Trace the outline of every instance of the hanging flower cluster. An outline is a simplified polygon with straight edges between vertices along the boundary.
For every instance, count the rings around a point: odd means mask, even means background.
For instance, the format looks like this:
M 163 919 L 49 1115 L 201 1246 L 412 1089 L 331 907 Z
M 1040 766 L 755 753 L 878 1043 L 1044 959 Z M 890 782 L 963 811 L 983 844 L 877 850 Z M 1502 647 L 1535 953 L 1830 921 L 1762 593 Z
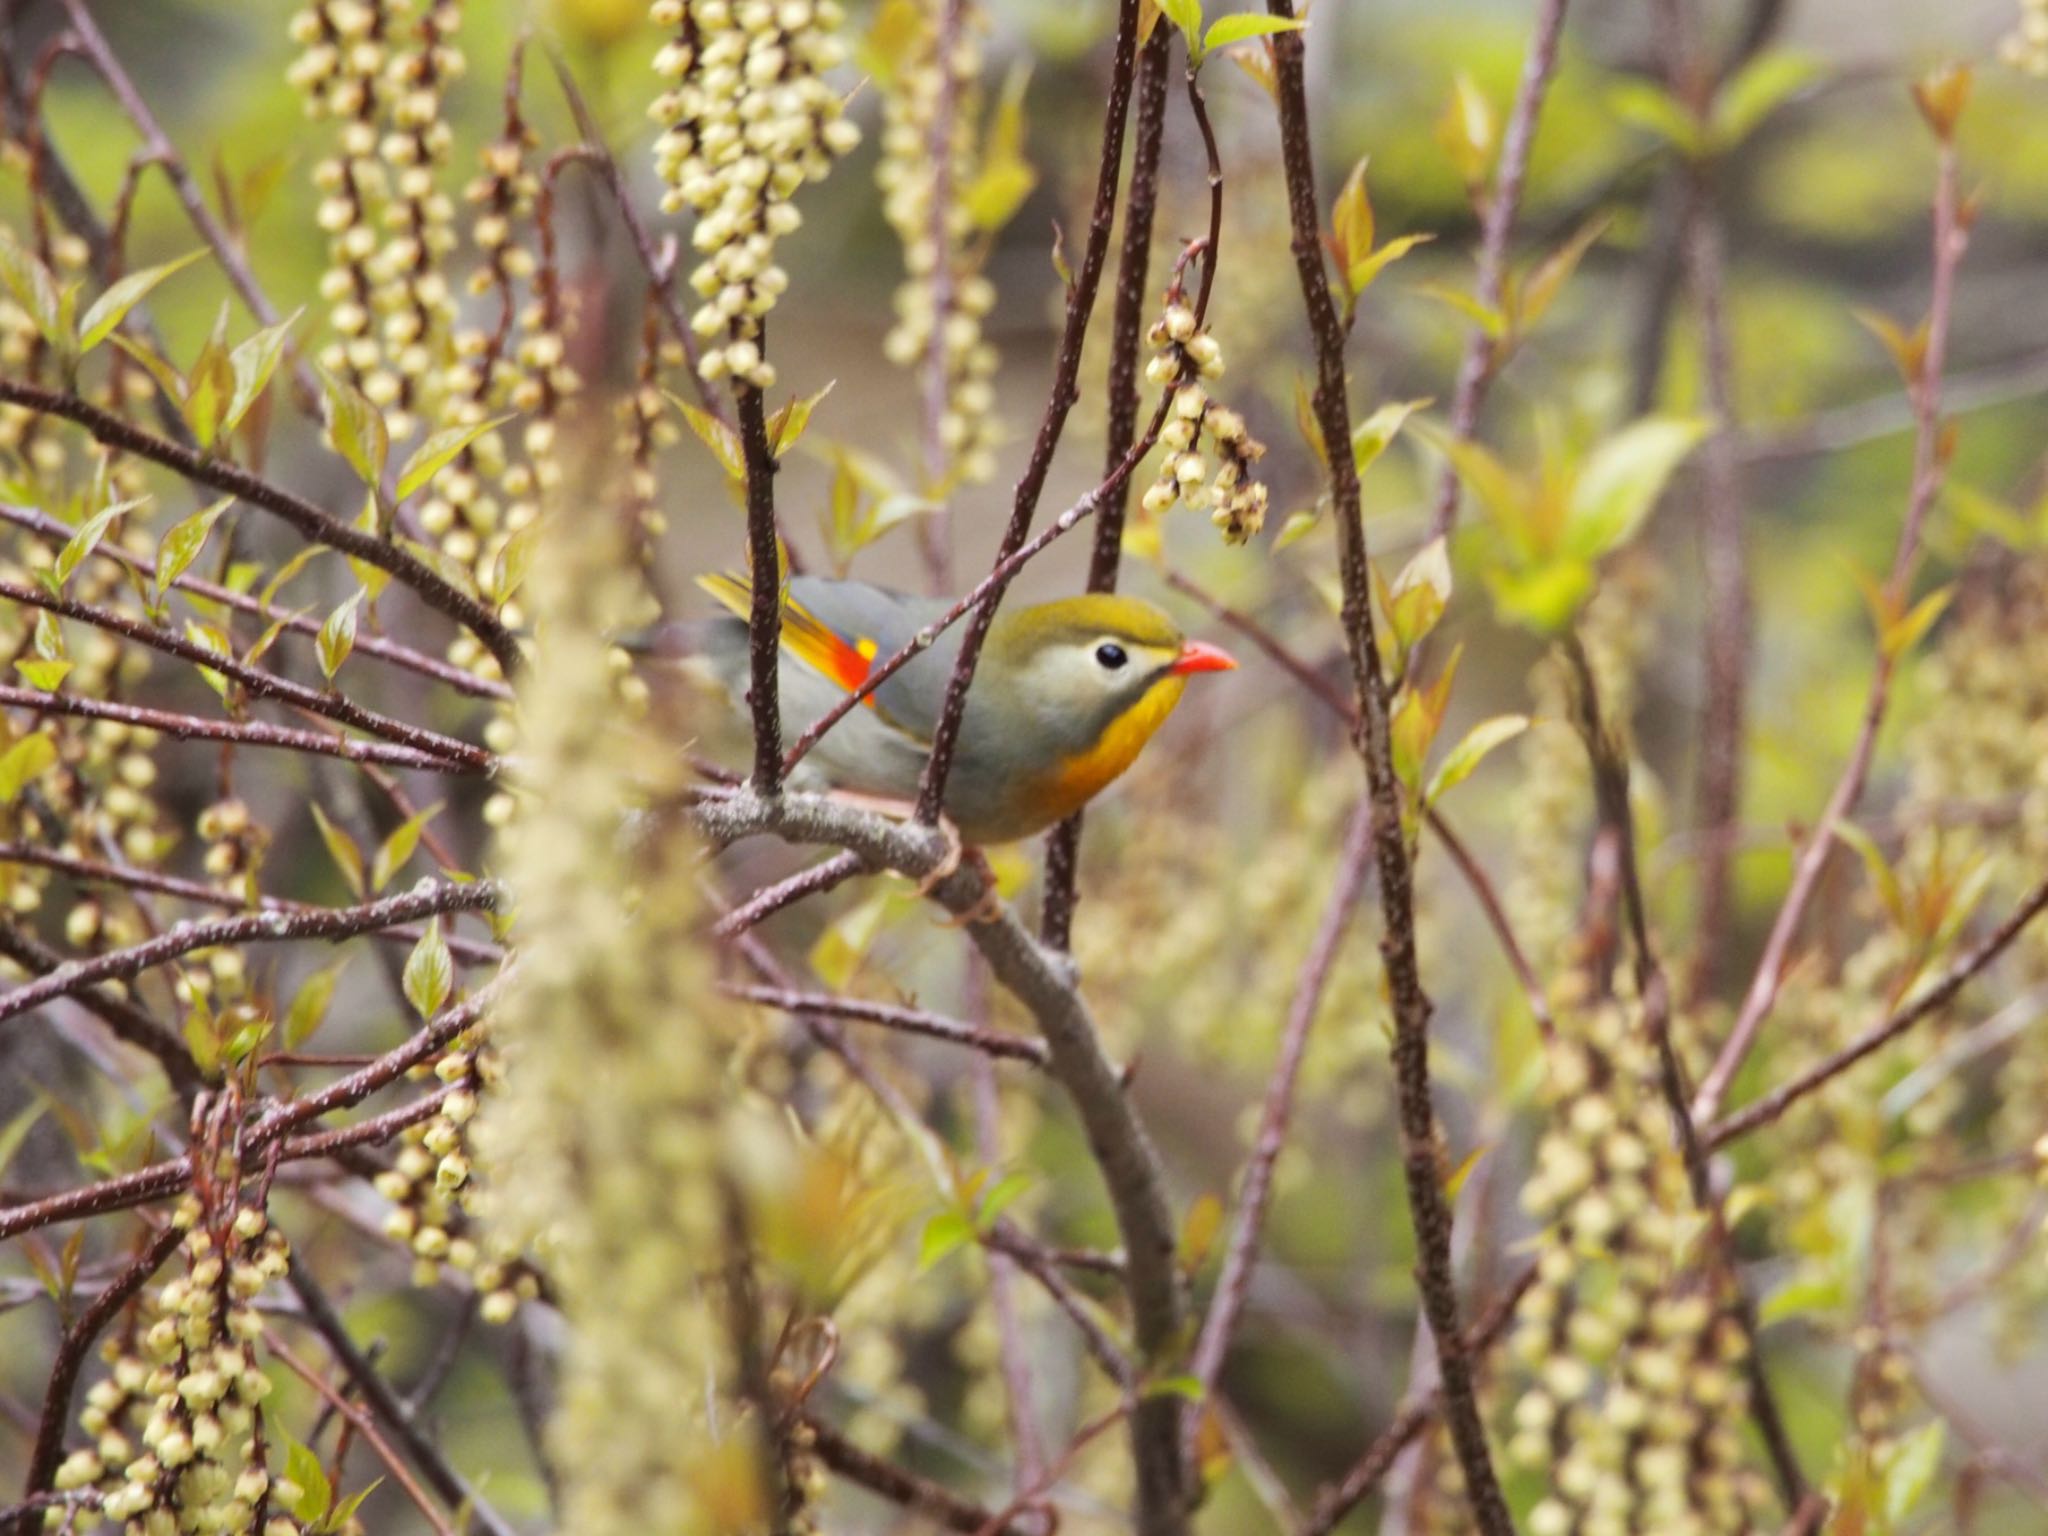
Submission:
M 692 241 L 703 257 L 689 281 L 702 302 L 692 327 L 709 342 L 700 359 L 700 373 L 709 380 L 727 376 L 761 390 L 776 378 L 759 345 L 764 319 L 788 284 L 787 273 L 773 261 L 775 242 L 802 223 L 792 199 L 804 182 L 821 180 L 858 141 L 858 128 L 841 114 L 841 101 L 823 76 L 845 58 L 837 30 L 844 19 L 840 0 L 653 0 L 651 18 L 674 35 L 655 57 L 655 72 L 671 83 L 649 110 L 663 131 L 656 145 L 657 169 L 669 188 L 662 205 L 672 213 L 687 207 L 697 215 Z
M 113 1337 L 105 1351 L 112 1371 L 88 1391 L 79 1421 L 94 1443 L 69 1455 L 55 1476 L 58 1491 L 97 1490 L 103 1515 L 134 1536 L 298 1536 L 303 1527 L 280 1507 L 295 1503 L 300 1491 L 268 1472 L 261 1406 L 272 1385 L 255 1352 L 264 1327 L 254 1300 L 288 1269 L 288 1246 L 257 1205 L 242 1203 L 231 1179 L 219 1182 L 210 1201 L 188 1194 L 175 1211 L 173 1223 L 183 1230 L 184 1273 L 164 1283 L 142 1306 L 129 1333 Z
M 936 423 L 944 470 L 967 482 L 982 483 L 994 477 L 994 378 L 999 362 L 997 351 L 984 339 L 983 322 L 996 303 L 994 286 L 981 271 L 983 252 L 975 249 L 976 219 L 966 191 L 975 177 L 977 157 L 971 127 L 979 113 L 979 81 L 983 62 L 977 10 L 956 4 L 952 38 L 945 37 L 945 0 L 924 0 L 912 6 L 916 29 L 888 84 L 877 184 L 884 195 L 884 213 L 903 244 L 906 277 L 895 293 L 896 322 L 884 340 L 884 356 L 899 366 L 918 369 L 940 349 L 944 402 Z M 942 171 L 934 145 L 943 118 L 947 120 L 943 230 L 935 211 Z
M 1179 502 L 1193 509 L 1211 508 L 1211 518 L 1229 543 L 1242 545 L 1262 529 L 1269 501 L 1266 485 L 1253 479 L 1253 467 L 1266 451 L 1264 444 L 1250 435 L 1242 416 L 1213 402 L 1198 379 L 1219 377 L 1225 371 L 1220 346 L 1176 292 L 1146 338 L 1155 351 L 1145 373 L 1150 382 L 1175 388 L 1168 416 L 1158 435 L 1164 454 L 1159 476 L 1141 500 L 1144 511 L 1157 517 Z
M 1569 1012 L 1549 1050 L 1549 1121 L 1522 1199 L 1530 1215 L 1547 1224 L 1536 1284 L 1518 1309 L 1511 1353 L 1531 1379 L 1513 1398 L 1509 1459 L 1548 1478 L 1549 1491 L 1528 1516 L 1531 1536 L 1621 1536 L 1647 1530 L 1703 1536 L 1752 1530 L 1769 1494 L 1746 1460 L 1740 1428 L 1746 1417 L 1745 1338 L 1727 1303 L 1725 1270 L 1699 1247 L 1706 1233 L 1672 1143 L 1656 1053 L 1638 1005 L 1608 999 Z
M 2020 17 L 2013 30 L 2000 41 L 1999 50 L 2001 61 L 2031 76 L 2048 78 L 2048 0 L 2020 0 Z

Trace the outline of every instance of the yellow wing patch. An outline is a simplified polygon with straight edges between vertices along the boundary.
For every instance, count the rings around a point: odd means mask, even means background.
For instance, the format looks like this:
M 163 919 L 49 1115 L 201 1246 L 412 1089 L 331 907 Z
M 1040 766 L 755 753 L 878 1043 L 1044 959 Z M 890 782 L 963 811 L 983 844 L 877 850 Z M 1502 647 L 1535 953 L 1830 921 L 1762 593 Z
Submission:
M 862 637 L 851 643 L 817 619 L 810 611 L 784 594 L 781 640 L 783 648 L 850 693 L 866 680 L 877 647 L 872 639 Z M 699 576 L 698 585 L 729 611 L 744 619 L 750 617 L 752 597 L 749 582 L 728 572 Z M 875 706 L 872 695 L 864 701 L 871 709 Z

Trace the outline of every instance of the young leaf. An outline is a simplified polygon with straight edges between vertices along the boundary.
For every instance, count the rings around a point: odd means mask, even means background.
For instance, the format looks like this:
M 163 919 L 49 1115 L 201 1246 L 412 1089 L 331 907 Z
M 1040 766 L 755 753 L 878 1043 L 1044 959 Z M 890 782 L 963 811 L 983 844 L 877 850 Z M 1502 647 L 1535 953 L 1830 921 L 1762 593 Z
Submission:
M 1301 18 L 1286 18 L 1254 13 L 1238 13 L 1219 18 L 1209 25 L 1202 41 L 1202 49 L 1204 53 L 1227 47 L 1254 37 L 1301 30 L 1307 25 Z
M 356 639 L 358 609 L 365 594 L 359 590 L 333 611 L 322 625 L 316 639 L 316 651 L 324 676 L 331 682 L 352 651 Z
M 1639 419 L 1598 446 L 1589 456 L 1572 483 L 1566 510 L 1563 552 L 1580 560 L 1595 561 L 1630 540 L 1654 507 L 1672 473 L 1707 433 L 1710 424 L 1698 418 L 1652 416 Z
M 226 411 L 232 398 L 234 382 L 232 367 L 225 344 L 228 310 L 224 301 L 211 331 L 186 376 L 186 392 L 181 403 L 181 412 L 201 448 L 210 448 L 219 436 Z
M 440 920 L 437 916 L 432 919 L 405 964 L 402 977 L 404 994 L 424 1019 L 431 1019 L 447 1001 L 453 986 L 453 966 L 447 946 L 441 932 Z
M 975 1236 L 973 1226 L 964 1212 L 957 1209 L 949 1209 L 938 1212 L 926 1224 L 920 1237 L 917 1267 L 920 1273 L 927 1272 L 944 1259 L 967 1244 Z
M 1697 158 L 1704 147 L 1704 134 L 1695 113 L 1662 85 L 1641 77 L 1631 77 L 1614 83 L 1606 92 L 1606 105 L 1617 118 L 1668 142 L 1688 158 Z
M 236 498 L 224 497 L 173 525 L 160 540 L 156 557 L 156 602 L 161 605 L 165 593 L 193 563 L 201 552 L 214 525 Z
M 54 276 L 40 259 L 17 242 L 11 232 L 0 231 L 0 280 L 33 322 L 45 341 L 62 353 L 70 353 L 72 339 L 68 327 L 63 324 L 61 298 Z
M 302 982 L 291 1004 L 284 1022 L 283 1041 L 286 1050 L 297 1050 L 317 1031 L 326 1018 L 342 971 L 348 961 L 344 958 L 315 972 Z
M 1902 1521 L 1917 1508 L 1939 1472 L 1945 1448 L 1946 1420 L 1936 1417 L 1902 1437 L 1890 1452 L 1884 1469 L 1884 1492 L 1886 1511 L 1892 1522 Z
M 1434 402 L 1429 397 L 1402 402 L 1390 402 L 1381 406 L 1352 431 L 1351 441 L 1355 468 L 1362 475 L 1395 439 L 1411 416 Z
M 48 733 L 37 732 L 21 738 L 0 755 L 0 804 L 13 804 L 28 785 L 57 763 L 59 755 L 55 742 Z
M 56 692 L 75 665 L 71 661 L 59 659 L 24 659 L 14 662 L 15 668 L 30 685 L 45 692 Z
M 1029 1174 L 1020 1171 L 1007 1175 L 986 1192 L 978 1201 L 976 1211 L 977 1224 L 982 1231 L 989 1231 L 1010 1206 L 1032 1187 L 1033 1180 Z
M 275 325 L 260 330 L 236 346 L 229 356 L 232 384 L 228 406 L 222 420 L 222 431 L 232 431 L 243 419 L 267 386 L 282 356 L 291 328 L 303 313 L 303 307 Z
M 1509 327 L 1508 317 L 1500 310 L 1485 305 L 1475 296 L 1443 284 L 1431 282 L 1417 285 L 1414 292 L 1453 308 L 1480 327 L 1487 336 L 1497 340 L 1505 336 Z
M 1424 795 L 1424 805 L 1432 805 L 1444 794 L 1469 777 L 1493 750 L 1522 733 L 1530 723 L 1529 717 L 1517 713 L 1489 718 L 1474 725 L 1447 755 L 1428 783 Z
M 730 479 L 743 483 L 746 476 L 744 453 L 738 434 L 722 421 L 672 392 L 668 392 L 668 397 L 701 441 L 710 448 Z
M 1353 264 L 1364 259 L 1374 248 L 1375 221 L 1366 180 L 1368 160 L 1361 157 L 1351 172 L 1332 207 L 1332 234 L 1339 266 L 1348 273 Z
M 417 847 L 424 828 L 442 808 L 439 803 L 415 814 L 392 832 L 380 846 L 373 860 L 370 881 L 371 892 L 381 892 L 391 879 L 409 860 Z
M 1884 346 L 1905 383 L 1910 386 L 1917 383 L 1924 368 L 1926 351 L 1929 343 L 1929 322 L 1925 318 L 1909 332 L 1886 314 L 1858 306 L 1850 309 L 1851 316 Z
M 50 1101 L 38 1092 L 0 1131 L 0 1174 L 4 1174 L 34 1126 L 50 1108 Z
M 1973 86 L 1973 72 L 1968 64 L 1948 63 L 1935 68 L 1913 85 L 1913 96 L 1922 115 L 1937 138 L 1945 143 L 1953 138 L 1956 126 L 1969 101 Z
M 148 346 L 139 340 L 118 332 L 111 337 L 115 346 L 144 367 L 168 399 L 182 407 L 188 392 L 185 378 L 169 363 Z
M 1724 153 L 1748 138 L 1778 107 L 1821 75 L 1822 64 L 1807 55 L 1785 50 L 1773 50 L 1754 56 L 1723 84 L 1716 94 L 1710 114 L 1709 137 L 1714 153 Z
M 1540 552 L 1529 509 L 1532 496 L 1529 487 L 1484 446 L 1469 439 L 1456 438 L 1429 419 L 1418 419 L 1411 430 L 1448 459 L 1465 488 L 1473 493 L 1519 554 L 1530 559 Z
M 291 1505 L 291 1513 L 306 1527 L 316 1526 L 326 1517 L 332 1505 L 332 1487 L 323 1467 L 316 1455 L 280 1425 L 274 1430 L 285 1443 L 284 1479 L 299 1489 L 299 1496 Z
M 1589 221 L 1557 250 L 1539 260 L 1517 289 L 1511 306 L 1513 331 L 1519 336 L 1525 335 L 1540 322 L 1586 254 L 1606 233 L 1611 220 L 1604 216 Z
M 1444 537 L 1434 538 L 1413 556 L 1382 595 L 1382 606 L 1399 653 L 1404 655 L 1432 631 L 1446 609 L 1454 585 Z
M 1183 1268 L 1191 1272 L 1199 1269 L 1206 1260 L 1223 1226 L 1224 1212 L 1221 1200 L 1213 1193 L 1205 1192 L 1190 1205 L 1180 1233 L 1176 1257 Z
M 310 803 L 310 808 L 323 842 L 352 893 L 360 899 L 367 894 L 362 856 L 354 839 L 344 830 L 331 822 L 316 800 Z
M 142 505 L 148 497 L 114 502 L 89 519 L 65 544 L 56 558 L 46 587 L 54 593 L 59 592 L 79 566 L 93 551 L 114 519 Z
M 1202 0 L 1158 0 L 1159 9 L 1185 36 L 1190 53 L 1190 64 L 1198 63 L 1203 27 Z
M 196 250 L 173 262 L 131 273 L 110 285 L 86 311 L 81 321 L 80 352 L 89 352 L 108 336 L 149 292 L 171 275 L 198 260 L 206 253 L 202 250 Z
M 989 120 L 979 171 L 960 192 L 960 205 L 974 228 L 984 233 L 993 233 L 1006 226 L 1038 183 L 1038 174 L 1024 154 L 1025 134 L 1024 102 L 1030 74 L 1028 64 L 1018 63 L 1006 75 L 1003 90 Z
M 1404 257 L 1419 245 L 1430 242 L 1436 237 L 1429 233 L 1416 233 L 1395 238 L 1349 266 L 1346 271 L 1346 285 L 1353 296 L 1362 294 L 1387 267 Z
M 1887 658 L 1896 658 L 1912 650 L 1945 610 L 1955 593 L 1954 584 L 1947 584 L 1929 593 L 1903 615 L 1885 627 L 1880 639 L 1881 650 Z
M 374 492 L 381 486 L 390 450 L 389 430 L 381 412 L 354 386 L 324 370 L 320 374 L 326 395 L 328 433 L 332 446 L 355 470 L 360 480 Z
M 798 443 L 807 428 L 815 408 L 835 387 L 836 381 L 828 381 L 821 389 L 808 397 L 794 398 L 773 414 L 766 423 L 766 433 L 772 455 L 779 460 Z
M 469 425 L 446 428 L 431 435 L 414 450 L 400 471 L 396 489 L 396 497 L 402 501 L 430 482 L 438 472 L 479 438 L 513 418 L 507 414 Z
M 1451 95 L 1435 126 L 1435 139 L 1451 160 L 1469 192 L 1476 192 L 1486 181 L 1498 141 L 1498 123 L 1493 108 L 1470 75 L 1461 71 L 1454 81 Z

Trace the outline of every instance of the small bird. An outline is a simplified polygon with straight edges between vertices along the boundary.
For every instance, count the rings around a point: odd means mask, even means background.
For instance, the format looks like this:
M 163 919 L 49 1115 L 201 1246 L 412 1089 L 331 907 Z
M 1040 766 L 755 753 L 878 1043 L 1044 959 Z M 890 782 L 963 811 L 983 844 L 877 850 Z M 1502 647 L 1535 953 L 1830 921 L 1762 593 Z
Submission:
M 966 844 L 985 847 L 1029 838 L 1077 810 L 1124 773 L 1173 710 L 1192 674 L 1234 669 L 1236 661 L 1219 647 L 1186 638 L 1166 613 L 1148 602 L 1119 594 L 1095 594 L 1000 610 L 989 632 L 972 681 L 945 795 L 945 812 Z M 779 688 L 783 732 L 791 739 L 864 682 L 873 663 L 896 652 L 949 605 L 853 581 L 804 576 L 790 580 L 784 604 Z M 905 803 L 915 800 L 963 633 L 957 625 L 894 674 L 824 736 L 803 761 L 829 788 Z M 698 632 L 693 646 L 734 701 L 744 700 L 749 680 L 748 578 L 722 573 L 698 582 L 729 611 Z

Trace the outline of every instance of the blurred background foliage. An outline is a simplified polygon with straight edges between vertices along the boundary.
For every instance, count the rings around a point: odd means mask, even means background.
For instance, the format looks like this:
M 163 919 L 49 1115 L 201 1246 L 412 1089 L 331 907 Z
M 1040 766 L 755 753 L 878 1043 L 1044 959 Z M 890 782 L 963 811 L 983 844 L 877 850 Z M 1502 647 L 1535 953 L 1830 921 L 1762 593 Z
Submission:
M 1718 996 L 1736 989 L 1786 883 L 1792 826 L 1811 824 L 1849 748 L 1863 701 L 1871 628 L 1854 572 L 1888 564 L 1911 473 L 1911 415 L 1885 352 L 1853 312 L 1924 307 L 1934 149 L 1905 84 L 1938 57 L 1983 60 L 1959 143 L 1966 181 L 1983 203 L 1956 308 L 1949 388 L 1960 428 L 1920 587 L 1959 580 L 1958 597 L 1921 650 L 1881 746 L 1864 818 L 1904 865 L 1928 855 L 1881 829 L 1931 803 L 2030 794 L 2026 833 L 1992 851 L 2042 851 L 2043 531 L 2019 552 L 1987 541 L 1969 493 L 2023 510 L 2040 496 L 2048 396 L 2048 84 L 1994 59 L 2022 18 L 2011 0 L 1788 0 L 1770 55 L 1797 81 L 1719 165 L 1755 615 L 1752 696 L 1734 953 Z M 1076 948 L 1082 975 L 1188 1209 L 1226 1202 L 1357 790 L 1340 725 L 1260 656 L 1230 685 L 1191 700 L 1089 827 Z M 1387 1417 L 1410 1379 L 1413 1239 L 1398 1190 L 1383 1009 L 1371 940 L 1346 946 L 1308 1056 L 1305 1099 L 1282 1161 L 1268 1257 L 1225 1383 L 1238 1412 L 1302 1497 L 1340 1471 Z M 1670 155 L 1642 118 L 1648 7 L 1590 0 L 1572 10 L 1516 240 L 1519 268 L 1597 217 L 1605 229 L 1491 394 L 1480 436 L 1506 461 L 1532 463 L 1542 435 L 1584 443 L 1643 409 L 1700 410 L 1698 330 L 1681 306 L 1662 345 L 1643 326 Z M 1380 236 L 1429 233 L 1363 300 L 1351 351 L 1354 400 L 1445 401 L 1469 321 L 1430 290 L 1469 291 L 1477 228 L 1439 124 L 1460 76 L 1503 117 L 1528 35 L 1528 8 L 1492 3 L 1318 3 L 1307 33 L 1325 196 L 1364 158 Z M 1998 998 L 1737 1155 L 1760 1212 L 1739 1229 L 1764 1293 L 1773 1371 L 1806 1464 L 1821 1476 L 1851 1438 L 1869 1212 L 1829 1192 L 1944 1158 L 1966 1161 L 2028 1149 L 2044 1127 L 2039 1027 L 1959 1070 L 1941 1112 L 1911 1131 L 1868 1105 Z M 1223 143 L 1226 226 L 1213 329 L 1231 362 L 1226 395 L 1272 447 L 1273 518 L 1247 547 L 1223 545 L 1205 518 L 1170 514 L 1127 585 L 1214 630 L 1202 607 L 1162 579 L 1176 570 L 1340 680 L 1332 537 L 1295 403 L 1308 372 L 1272 115 L 1260 83 L 1222 60 L 1204 76 Z M 866 140 L 826 183 L 803 193 L 804 228 L 784 244 L 792 283 L 773 321 L 782 395 L 834 384 L 777 489 L 799 551 L 828 565 L 835 450 L 862 455 L 868 505 L 921 494 L 916 380 L 883 360 L 902 252 L 875 189 L 878 92 L 854 96 Z M 984 269 L 998 293 L 995 475 L 947 493 L 961 570 L 986 568 L 1043 394 L 1061 303 L 1054 229 L 1072 253 L 1093 183 L 1111 7 L 1104 0 L 1001 0 L 988 6 L 985 78 L 1022 80 L 1027 194 L 994 240 Z M 286 82 L 288 8 L 240 0 L 108 4 L 97 9 L 112 44 L 212 194 L 232 201 L 253 267 L 318 335 L 325 245 L 310 170 L 325 141 Z M 901 1173 L 906 1203 L 877 1262 L 836 1311 L 851 1359 L 835 1384 L 858 1431 L 950 1479 L 993 1485 L 1002 1466 L 981 1258 L 915 1261 L 929 1187 Z M 1468 514 L 1453 564 L 1460 580 L 1447 631 L 1466 648 L 1444 740 L 1504 711 L 1537 724 L 1450 802 L 1464 836 L 1507 890 L 1527 945 L 1577 900 L 1582 774 L 1542 647 L 1496 618 L 1475 575 L 1494 534 Z M 1531 1230 L 1517 1191 L 1527 1176 L 1543 1072 L 1534 1027 L 1468 896 L 1425 840 L 1423 967 L 1441 1009 L 1436 1023 L 1442 1108 L 1454 1157 L 1485 1149 L 1462 1195 L 1472 1267 L 1497 1275 Z M 1616 562 L 1587 621 L 1626 684 L 1650 897 L 1661 925 L 1683 933 L 1694 896 L 1688 832 L 1702 646 L 1693 480 Z M 2039 1495 L 1983 1472 L 1996 1458 L 1954 1439 L 1965 1422 L 2037 1470 L 2048 1458 L 2043 1245 L 1927 1340 L 1920 1368 L 1953 1412 L 1946 1479 L 1897 1529 L 1958 1530 L 1959 1476 L 1982 1536 L 2048 1531 Z M 654 203 L 647 59 L 659 44 L 631 0 L 468 0 L 459 40 L 468 68 L 446 94 L 451 166 L 468 168 L 497 129 L 513 40 L 529 26 L 586 96 L 646 207 Z M 566 501 L 610 449 L 604 405 L 633 387 L 644 281 L 595 183 L 567 176 L 558 226 L 581 380 Z M 779 924 L 775 942 L 834 986 L 952 1006 L 972 986 L 951 943 L 907 896 L 852 888 Z M 1882 1003 L 1885 923 L 1872 880 L 1838 859 L 1819 907 L 1824 959 L 1800 971 L 1742 1092 L 1779 1080 Z M 1084 1148 L 1065 1110 L 1006 1077 L 998 1164 L 1027 1176 L 1018 1211 L 1057 1244 L 1114 1244 Z M 405 1261 L 351 1242 L 345 1220 L 308 1211 L 295 1240 L 349 1293 L 352 1327 L 384 1341 L 391 1373 L 418 1375 L 451 1325 L 452 1293 L 402 1288 Z M 469 1347 L 433 1410 L 451 1456 L 514 1516 L 537 1517 L 545 1489 L 503 1383 L 501 1339 Z M 658 460 L 662 590 L 689 613 L 692 575 L 738 563 L 743 522 L 714 458 L 688 433 L 671 431 Z M 2038 1229 L 2028 1170 L 1944 1188 L 1907 1240 L 1930 1284 L 1954 1283 L 2027 1223 Z M 103 90 L 76 65 L 59 66 L 46 103 L 54 144 L 104 207 L 137 147 Z M 1439 458 L 1405 435 L 1366 476 L 1368 531 L 1390 573 L 1420 545 Z M 49 1320 L 27 1305 L 0 1313 L 0 1469 L 22 1456 Z M 955 1055 L 904 1047 L 901 1074 L 955 1155 L 976 1163 L 970 1074 Z M 270 868 L 308 895 L 342 894 L 312 823 L 285 781 L 253 793 L 276 829 Z M 172 359 L 199 349 L 229 295 L 208 264 L 179 275 L 152 300 Z M 1167 136 L 1160 253 L 1207 218 L 1199 146 L 1183 120 Z M 280 411 L 267 454 L 273 475 L 339 503 L 349 482 L 313 432 Z M 1087 490 L 1101 461 L 1100 336 L 1048 507 Z M 1049 1419 L 1090 1400 L 1064 1321 L 1030 1297 Z M 132 267 L 182 256 L 195 241 L 161 180 L 146 181 L 130 233 Z M 70 1068 L 20 1046 L 8 1070 L 103 1126 L 127 1110 Z M 1202 1528 L 1269 1529 L 1272 1518 L 1240 1459 L 1214 1490 Z M 525 112 L 545 147 L 573 140 L 552 62 L 528 58 Z M 908 524 L 859 549 L 856 573 L 916 585 L 915 530 Z M 66 1165 L 52 1123 L 32 1127 L 6 1181 L 34 1190 Z M 399 1023 L 352 974 L 360 1009 L 331 1048 L 382 1048 Z M 1028 571 L 1019 596 L 1072 590 L 1086 556 L 1071 538 Z M 828 1529 L 906 1529 L 897 1512 L 840 1495 Z M 1109 1528 L 1116 1474 L 1104 1470 L 1070 1512 L 1075 1529 Z M 848 1130 L 849 1157 L 911 1167 L 894 1129 Z M 487 860 L 477 803 L 459 799 L 447 824 L 474 868 Z M 748 852 L 729 862 L 738 887 L 794 867 Z M 21 47 L 57 24 L 52 5 L 16 6 Z M 411 1529 L 387 1490 L 368 1505 L 373 1530 Z M 17 164 L 0 183 L 9 227 L 27 227 Z M 1702 8 L 1716 39 L 1743 24 L 1748 5 Z M 203 769 L 166 786 L 173 803 L 204 804 Z M 1688 1027 L 1718 1039 L 1728 1012 L 1711 1003 Z M 20 1251 L 0 1255 L 7 1284 L 31 1275 Z M 1994 915 L 2023 877 L 1999 867 Z M 2035 943 L 2022 969 L 2037 986 L 2048 947 Z

